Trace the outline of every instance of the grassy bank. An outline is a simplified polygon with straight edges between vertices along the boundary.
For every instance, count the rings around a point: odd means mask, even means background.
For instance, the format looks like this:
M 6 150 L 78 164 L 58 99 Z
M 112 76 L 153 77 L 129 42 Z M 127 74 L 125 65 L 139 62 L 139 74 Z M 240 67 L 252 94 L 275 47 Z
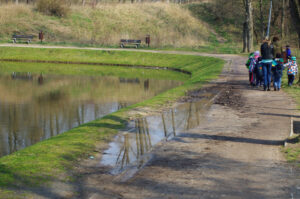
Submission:
M 182 86 L 172 89 L 153 98 L 126 108 L 120 110 L 103 118 L 80 126 L 53 138 L 40 142 L 23 150 L 16 152 L 11 155 L 0 158 L 0 198 L 22 198 L 24 194 L 28 194 L 36 188 L 40 186 L 40 190 L 46 187 L 49 182 L 56 181 L 71 182 L 72 178 L 67 175 L 80 158 L 86 158 L 90 155 L 94 154 L 95 146 L 102 146 L 126 124 L 129 110 L 137 107 L 152 106 L 157 106 L 171 102 L 184 95 L 187 90 L 198 88 L 205 83 L 214 78 L 221 72 L 224 61 L 217 59 L 204 57 L 184 55 L 165 55 L 149 53 L 117 52 L 101 51 L 50 49 L 27 49 L 0 48 L 2 58 L 21 57 L 24 59 L 71 60 L 85 60 L 93 62 L 125 63 L 145 65 L 152 65 L 164 67 L 173 67 L 183 69 L 191 72 L 192 74 L 188 80 L 184 74 L 185 83 Z M 39 64 L 26 64 L 28 68 L 24 69 L 16 63 L 15 70 L 33 70 L 37 72 L 52 73 L 73 74 L 96 74 L 99 66 L 95 66 L 57 65 L 48 65 L 40 67 Z M 2 72 L 11 70 L 8 66 L 4 66 Z M 117 71 L 115 75 L 119 75 Z
M 292 163 L 298 165 L 296 166 L 300 167 L 300 136 L 296 135 L 290 139 L 291 143 L 286 147 L 283 150 L 288 161 Z M 297 84 L 298 81 L 300 76 L 296 78 L 293 86 L 292 87 L 288 87 L 287 84 L 287 78 L 286 71 L 285 71 L 283 79 L 283 89 L 291 96 L 292 96 L 296 103 L 297 103 L 298 109 L 300 109 L 300 84 Z M 298 50 L 293 49 L 293 54 L 297 57 L 298 69 L 300 65 L 300 51 Z
M 65 17 L 61 18 L 44 15 L 36 11 L 35 7 L 23 4 L 17 5 L 13 4 L 3 5 L 0 6 L 0 36 L 1 40 L 6 42 L 11 41 L 11 36 L 13 33 L 22 34 L 30 34 L 37 35 L 41 29 L 45 34 L 45 42 L 60 44 L 69 44 L 89 46 L 118 46 L 120 39 L 141 39 L 143 42 L 147 34 L 151 34 L 151 45 L 155 47 L 171 46 L 175 47 L 203 45 L 209 36 L 209 32 L 203 23 L 192 16 L 190 12 L 178 5 L 173 4 L 155 3 L 144 3 L 142 4 L 100 4 L 93 8 L 88 6 L 84 7 L 80 6 L 71 6 L 69 14 Z M 39 39 L 35 37 L 35 42 Z

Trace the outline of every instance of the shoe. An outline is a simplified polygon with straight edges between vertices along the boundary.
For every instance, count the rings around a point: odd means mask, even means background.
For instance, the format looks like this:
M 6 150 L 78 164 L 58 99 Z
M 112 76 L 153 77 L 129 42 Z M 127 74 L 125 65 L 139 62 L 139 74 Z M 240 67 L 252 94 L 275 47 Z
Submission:
M 270 88 L 268 88 L 267 91 L 270 91 Z
M 274 91 L 277 91 L 277 88 L 275 86 Z
M 280 88 L 278 88 L 277 91 L 280 91 Z

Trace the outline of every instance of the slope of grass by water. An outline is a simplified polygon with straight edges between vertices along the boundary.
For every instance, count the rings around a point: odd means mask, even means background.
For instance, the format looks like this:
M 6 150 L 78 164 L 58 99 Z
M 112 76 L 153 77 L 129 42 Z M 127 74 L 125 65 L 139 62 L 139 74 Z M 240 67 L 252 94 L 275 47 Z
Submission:
M 216 78 L 221 71 L 224 64 L 222 60 L 213 58 L 185 55 L 164 55 L 152 53 L 122 52 L 98 51 L 80 50 L 42 49 L 0 48 L 1 54 L 1 58 L 17 58 L 28 59 L 67 60 L 71 61 L 83 60 L 93 62 L 105 62 L 109 63 L 151 65 L 163 67 L 171 67 L 183 69 L 192 73 L 188 80 L 184 74 L 185 83 L 182 86 L 172 89 L 153 98 L 120 110 L 101 119 L 87 123 L 57 136 L 41 142 L 7 156 L 0 158 L 0 198 L 22 198 L 23 194 L 27 194 L 39 187 L 45 188 L 47 184 L 56 181 L 70 182 L 73 179 L 67 173 L 74 167 L 80 158 L 87 158 L 95 153 L 95 147 L 104 146 L 107 141 L 113 137 L 120 129 L 124 127 L 129 116 L 128 114 L 133 108 L 150 106 L 158 107 L 167 103 L 172 102 L 185 94 L 187 90 L 198 88 L 212 79 Z M 39 68 L 39 64 L 24 64 L 29 67 L 23 70 L 34 70 L 37 72 L 44 72 L 70 74 L 92 74 L 97 72 L 97 66 L 86 66 L 66 65 L 62 64 L 54 66 L 50 64 Z M 21 70 L 23 65 L 17 66 L 13 70 Z M 12 70 L 5 66 L 1 72 Z M 149 70 L 149 74 L 156 75 L 153 71 Z M 131 68 L 122 69 L 124 73 Z M 176 75 L 171 78 L 179 78 Z

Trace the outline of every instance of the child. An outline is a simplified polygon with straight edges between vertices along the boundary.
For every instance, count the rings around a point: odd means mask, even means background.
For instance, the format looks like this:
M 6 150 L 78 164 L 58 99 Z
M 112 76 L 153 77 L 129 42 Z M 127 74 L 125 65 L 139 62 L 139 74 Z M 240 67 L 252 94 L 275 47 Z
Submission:
M 255 76 L 254 71 L 255 65 L 259 56 L 260 52 L 259 54 L 259 51 L 255 51 L 257 52 L 254 52 L 254 54 L 252 58 L 250 58 L 249 71 L 249 79 L 250 85 L 255 86 Z
M 294 80 L 296 75 L 297 75 L 298 71 L 298 65 L 297 67 L 296 57 L 291 57 L 291 62 L 290 62 L 287 64 L 286 64 L 288 68 L 287 72 L 288 76 L 288 85 L 291 86 L 292 86 Z
M 256 78 L 256 84 L 257 88 L 258 86 L 262 86 L 263 80 L 263 70 L 261 60 L 262 62 L 262 57 L 259 57 L 258 60 L 255 65 L 254 71 Z
M 253 73 L 249 71 L 251 71 L 250 66 L 252 61 L 254 57 L 254 53 L 250 53 L 249 56 L 248 60 L 247 60 L 246 64 L 245 64 L 249 72 L 249 80 L 250 86 L 252 81 L 253 76 L 252 75 Z
M 284 69 L 284 59 L 282 58 L 277 58 L 276 60 L 275 58 L 276 66 L 275 64 L 274 79 L 274 91 L 280 91 L 281 85 L 282 74 Z

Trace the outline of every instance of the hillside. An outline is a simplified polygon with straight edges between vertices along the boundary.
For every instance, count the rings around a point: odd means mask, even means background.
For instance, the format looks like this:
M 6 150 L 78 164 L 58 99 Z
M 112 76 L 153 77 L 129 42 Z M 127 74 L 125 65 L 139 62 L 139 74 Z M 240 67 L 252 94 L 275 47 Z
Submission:
M 142 4 L 98 4 L 95 8 L 78 6 L 71 6 L 69 14 L 65 17 L 61 18 L 44 15 L 36 11 L 33 6 L 23 4 L 15 5 L 12 4 L 0 6 L 0 40 L 4 42 L 10 41 L 12 33 L 23 34 L 32 34 L 37 35 L 40 30 L 44 30 L 46 42 L 55 43 L 65 43 L 83 45 L 117 46 L 121 38 L 140 39 L 144 40 L 147 34 L 151 34 L 151 45 L 154 47 L 162 47 L 171 46 L 175 47 L 196 46 L 204 45 L 208 39 L 210 34 L 206 27 L 205 23 L 193 17 L 188 10 L 178 5 L 158 3 L 144 3 Z

